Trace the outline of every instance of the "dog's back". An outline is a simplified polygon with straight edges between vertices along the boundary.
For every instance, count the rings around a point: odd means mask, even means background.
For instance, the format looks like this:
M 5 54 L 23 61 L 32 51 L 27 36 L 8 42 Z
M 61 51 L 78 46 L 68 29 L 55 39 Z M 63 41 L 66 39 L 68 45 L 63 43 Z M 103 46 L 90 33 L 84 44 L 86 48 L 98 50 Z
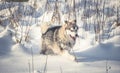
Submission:
M 45 38 L 51 40 L 51 41 L 55 38 L 53 38 L 56 30 L 57 32 L 59 30 L 61 26 L 54 26 L 56 27 L 52 27 L 47 30 L 43 35 L 42 33 L 42 38 L 45 39 Z
M 58 34 L 58 30 L 59 30 L 61 26 L 54 26 L 56 27 L 52 27 L 47 30 L 43 35 L 42 33 L 42 49 L 41 54 L 54 54 L 54 52 L 47 46 L 52 46 L 53 45 L 55 41 L 54 42 L 57 32 Z

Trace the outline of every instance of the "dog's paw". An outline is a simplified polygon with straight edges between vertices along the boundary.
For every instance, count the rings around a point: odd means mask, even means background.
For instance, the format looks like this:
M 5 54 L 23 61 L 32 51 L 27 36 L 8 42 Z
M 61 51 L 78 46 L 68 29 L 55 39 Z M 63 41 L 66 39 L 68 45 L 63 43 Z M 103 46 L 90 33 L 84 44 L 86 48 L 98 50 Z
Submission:
M 75 61 L 76 58 L 72 55 L 69 55 L 68 58 L 73 61 Z
M 69 58 L 73 61 L 78 62 L 78 59 L 74 56 L 72 56 Z
M 73 55 L 69 54 L 68 51 L 64 51 L 61 55 L 65 57 L 70 60 L 75 61 L 77 61 L 77 58 Z

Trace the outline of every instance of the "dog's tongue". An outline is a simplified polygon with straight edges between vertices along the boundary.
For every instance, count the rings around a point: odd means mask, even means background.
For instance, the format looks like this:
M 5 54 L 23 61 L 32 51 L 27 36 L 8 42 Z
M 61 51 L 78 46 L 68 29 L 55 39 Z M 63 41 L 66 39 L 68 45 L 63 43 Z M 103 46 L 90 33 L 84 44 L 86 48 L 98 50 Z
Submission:
M 70 35 L 70 36 L 74 41 L 76 38 Z

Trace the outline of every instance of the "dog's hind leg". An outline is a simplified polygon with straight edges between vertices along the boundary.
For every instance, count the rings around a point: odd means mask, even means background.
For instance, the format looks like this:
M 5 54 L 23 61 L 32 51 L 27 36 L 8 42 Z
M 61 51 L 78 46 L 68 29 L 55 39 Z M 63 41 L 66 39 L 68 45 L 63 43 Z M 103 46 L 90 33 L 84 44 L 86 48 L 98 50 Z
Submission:
M 47 49 L 45 52 L 46 55 L 50 55 L 54 54 L 53 50 L 51 49 Z
M 40 53 L 41 54 L 49 55 L 52 54 L 50 55 L 54 54 L 53 50 L 49 47 L 51 46 L 46 45 L 42 45 L 42 49 Z
M 44 49 L 42 50 L 41 50 L 40 54 L 50 55 L 54 54 L 53 50 L 51 49 Z

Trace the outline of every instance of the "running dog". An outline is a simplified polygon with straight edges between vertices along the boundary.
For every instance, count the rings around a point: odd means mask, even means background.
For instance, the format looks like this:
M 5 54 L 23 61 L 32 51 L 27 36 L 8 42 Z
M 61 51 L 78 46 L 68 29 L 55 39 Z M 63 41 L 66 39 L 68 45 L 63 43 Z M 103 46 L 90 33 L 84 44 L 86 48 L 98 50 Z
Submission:
M 78 36 L 77 32 L 78 30 L 78 26 L 76 24 L 76 20 L 71 20 L 69 21 L 65 21 L 63 25 L 61 26 L 57 26 L 49 28 L 48 29 L 43 35 L 42 33 L 42 47 L 41 54 L 49 55 L 49 54 L 53 55 L 51 54 L 62 55 L 69 57 L 71 58 L 69 59 L 75 60 L 75 57 L 69 53 L 70 51 L 73 47 L 75 43 L 76 39 Z

